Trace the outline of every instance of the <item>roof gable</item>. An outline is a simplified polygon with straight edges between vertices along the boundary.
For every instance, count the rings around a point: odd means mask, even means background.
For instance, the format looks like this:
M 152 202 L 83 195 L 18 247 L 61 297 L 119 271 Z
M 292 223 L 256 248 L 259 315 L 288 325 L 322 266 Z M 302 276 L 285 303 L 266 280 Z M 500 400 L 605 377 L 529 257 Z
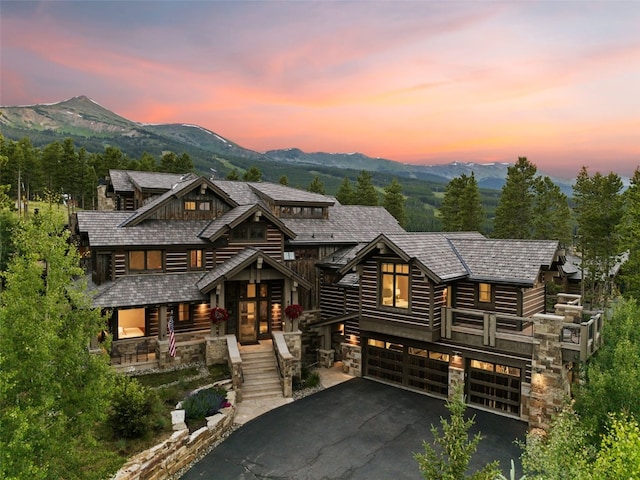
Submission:
M 288 229 L 285 224 L 276 217 L 266 208 L 259 204 L 245 205 L 238 206 L 221 216 L 211 221 L 203 231 L 198 236 L 207 239 L 213 242 L 229 229 L 232 229 L 252 218 L 259 217 L 263 217 L 280 229 L 286 235 L 290 238 L 295 238 L 295 233 Z

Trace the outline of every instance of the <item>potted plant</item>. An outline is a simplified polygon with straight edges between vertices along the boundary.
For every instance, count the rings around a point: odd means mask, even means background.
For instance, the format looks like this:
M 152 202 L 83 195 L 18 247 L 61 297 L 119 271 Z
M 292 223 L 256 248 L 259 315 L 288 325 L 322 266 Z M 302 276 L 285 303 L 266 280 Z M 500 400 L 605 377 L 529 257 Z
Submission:
M 212 308 L 210 312 L 210 319 L 213 327 L 214 327 L 216 336 L 219 336 L 220 332 L 220 325 L 228 320 L 229 316 L 228 311 L 222 307 L 217 306 Z
M 286 317 L 290 320 L 292 325 L 292 330 L 293 328 L 293 322 L 303 313 L 303 309 L 301 305 L 297 304 L 291 304 L 286 307 L 284 312 Z

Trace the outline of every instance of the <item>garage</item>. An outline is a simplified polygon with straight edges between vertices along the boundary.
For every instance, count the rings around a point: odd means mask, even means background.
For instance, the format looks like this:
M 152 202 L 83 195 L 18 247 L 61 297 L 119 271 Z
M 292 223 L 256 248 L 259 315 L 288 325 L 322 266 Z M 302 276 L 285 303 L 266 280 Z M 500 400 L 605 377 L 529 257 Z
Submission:
M 520 416 L 521 392 L 521 380 L 522 368 L 473 359 L 467 359 L 467 377 L 466 394 L 470 404 L 517 416 Z
M 398 343 L 369 338 L 366 339 L 365 364 L 365 376 L 406 387 L 411 389 L 446 397 L 448 393 L 448 384 L 449 354 L 438 352 L 419 347 L 409 346 Z

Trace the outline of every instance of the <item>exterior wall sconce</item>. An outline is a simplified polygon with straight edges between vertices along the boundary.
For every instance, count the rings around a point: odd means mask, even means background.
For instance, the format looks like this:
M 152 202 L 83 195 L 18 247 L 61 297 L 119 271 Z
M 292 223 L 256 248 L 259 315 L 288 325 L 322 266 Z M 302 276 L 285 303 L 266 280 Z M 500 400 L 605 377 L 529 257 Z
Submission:
M 451 366 L 453 367 L 462 369 L 463 367 L 462 355 L 460 351 L 453 351 L 452 353 L 451 362 Z

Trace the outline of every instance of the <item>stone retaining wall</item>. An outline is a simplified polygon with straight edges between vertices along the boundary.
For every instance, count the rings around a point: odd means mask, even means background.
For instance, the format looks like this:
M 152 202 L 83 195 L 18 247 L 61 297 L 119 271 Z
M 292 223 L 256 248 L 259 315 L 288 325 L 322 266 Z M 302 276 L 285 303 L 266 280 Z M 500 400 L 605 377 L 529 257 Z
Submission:
M 184 422 L 184 410 L 177 410 L 172 413 L 172 420 L 175 431 L 170 438 L 130 459 L 112 478 L 112 480 L 164 480 L 168 479 L 197 460 L 232 427 L 236 412 L 236 403 L 235 392 L 228 390 L 227 399 L 231 406 L 220 410 L 220 412 L 211 417 L 207 417 L 207 425 L 190 434 Z

